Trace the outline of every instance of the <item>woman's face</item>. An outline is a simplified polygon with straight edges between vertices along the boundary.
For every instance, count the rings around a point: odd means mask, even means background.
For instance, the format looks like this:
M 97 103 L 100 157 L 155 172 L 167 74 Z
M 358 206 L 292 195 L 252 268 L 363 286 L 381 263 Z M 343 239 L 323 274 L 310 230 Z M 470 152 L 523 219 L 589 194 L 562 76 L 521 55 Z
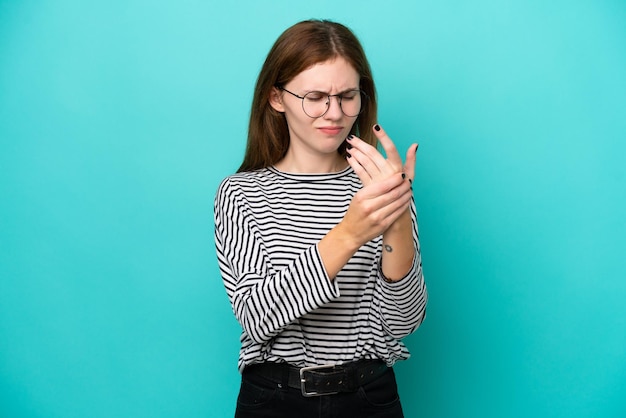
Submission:
M 327 111 L 322 117 L 312 118 L 303 111 L 303 100 L 287 92 L 277 89 L 273 92 L 270 103 L 274 109 L 285 114 L 290 136 L 289 152 L 314 157 L 327 156 L 335 158 L 338 148 L 349 134 L 358 116 L 346 116 L 340 106 L 338 97 L 332 97 Z M 323 92 L 332 95 L 358 89 L 360 80 L 358 73 L 344 58 L 338 57 L 329 61 L 317 64 L 301 72 L 283 87 L 293 93 L 302 96 L 312 91 Z

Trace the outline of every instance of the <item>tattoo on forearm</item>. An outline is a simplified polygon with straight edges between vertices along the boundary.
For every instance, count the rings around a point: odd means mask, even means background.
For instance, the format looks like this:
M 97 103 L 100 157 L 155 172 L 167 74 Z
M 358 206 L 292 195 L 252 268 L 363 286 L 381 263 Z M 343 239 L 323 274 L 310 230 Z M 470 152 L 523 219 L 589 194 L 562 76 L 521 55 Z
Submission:
M 384 248 L 387 252 L 392 252 L 393 250 L 393 249 L 390 245 L 386 244 L 385 243 Z

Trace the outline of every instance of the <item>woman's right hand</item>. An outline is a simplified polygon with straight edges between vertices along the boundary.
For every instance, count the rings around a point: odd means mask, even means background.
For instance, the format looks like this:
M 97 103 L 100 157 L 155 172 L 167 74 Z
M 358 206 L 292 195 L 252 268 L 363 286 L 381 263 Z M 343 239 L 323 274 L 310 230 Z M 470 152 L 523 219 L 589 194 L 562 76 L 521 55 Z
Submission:
M 408 210 L 412 196 L 410 183 L 406 181 L 403 173 L 395 173 L 384 179 L 369 183 L 356 193 L 343 219 L 337 227 L 347 239 L 352 239 L 357 249 L 365 243 L 382 234 L 403 214 Z
M 348 161 L 362 181 L 364 187 L 355 194 L 343 218 L 317 245 L 328 275 L 331 281 L 359 248 L 369 241 L 383 234 L 402 216 L 408 213 L 412 195 L 411 185 L 404 172 L 408 168 L 412 173 L 415 151 L 407 153 L 407 164 L 403 165 L 394 144 L 381 130 L 377 135 L 388 157 L 387 159 L 375 148 L 355 137 L 348 141 L 352 147 L 349 151 L 352 155 Z
M 338 273 L 361 246 L 385 232 L 400 216 L 407 212 L 412 196 L 409 182 L 404 179 L 401 173 L 395 173 L 388 177 L 371 183 L 365 186 L 355 194 L 342 220 L 319 242 L 317 246 L 329 279 L 333 280 Z
M 412 179 L 414 168 L 416 146 L 412 146 L 407 153 L 407 163 L 403 164 L 402 160 L 394 143 L 379 125 L 375 125 L 372 130 L 379 140 L 385 151 L 387 157 L 383 156 L 376 148 L 353 136 L 348 137 L 348 161 L 365 186 L 354 197 L 342 223 L 345 233 L 354 238 L 360 246 L 385 232 L 394 221 L 407 211 L 412 197 L 411 182 L 406 180 L 407 173 Z

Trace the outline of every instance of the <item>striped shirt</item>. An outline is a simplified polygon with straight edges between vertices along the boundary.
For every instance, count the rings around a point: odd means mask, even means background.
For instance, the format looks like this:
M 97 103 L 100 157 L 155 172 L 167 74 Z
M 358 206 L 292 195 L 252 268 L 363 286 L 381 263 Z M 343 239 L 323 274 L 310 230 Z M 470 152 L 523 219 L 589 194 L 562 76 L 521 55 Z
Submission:
M 290 174 L 271 167 L 231 175 L 221 182 L 215 198 L 215 239 L 218 262 L 226 291 L 236 317 L 242 326 L 241 348 L 238 366 L 241 372 L 248 365 L 260 362 L 286 362 L 298 367 L 326 364 L 336 364 L 363 359 L 382 359 L 389 365 L 409 357 L 409 352 L 400 340 L 415 330 L 424 319 L 427 295 L 422 269 L 414 202 L 411 204 L 415 256 L 410 272 L 398 282 L 387 283 L 381 271 L 382 236 L 377 237 L 360 248 L 333 280 L 329 279 L 316 245 L 343 217 L 354 195 L 363 186 L 351 167 L 337 173 L 323 174 Z

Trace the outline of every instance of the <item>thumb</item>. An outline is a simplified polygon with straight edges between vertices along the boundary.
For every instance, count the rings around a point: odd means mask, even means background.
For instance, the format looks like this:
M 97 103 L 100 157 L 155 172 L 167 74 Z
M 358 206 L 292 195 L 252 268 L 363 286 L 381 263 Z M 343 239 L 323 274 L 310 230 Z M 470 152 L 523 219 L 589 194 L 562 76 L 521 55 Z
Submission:
M 416 155 L 419 144 L 412 144 L 407 151 L 406 156 L 404 167 L 404 172 L 408 178 L 412 180 L 414 179 L 415 171 Z

